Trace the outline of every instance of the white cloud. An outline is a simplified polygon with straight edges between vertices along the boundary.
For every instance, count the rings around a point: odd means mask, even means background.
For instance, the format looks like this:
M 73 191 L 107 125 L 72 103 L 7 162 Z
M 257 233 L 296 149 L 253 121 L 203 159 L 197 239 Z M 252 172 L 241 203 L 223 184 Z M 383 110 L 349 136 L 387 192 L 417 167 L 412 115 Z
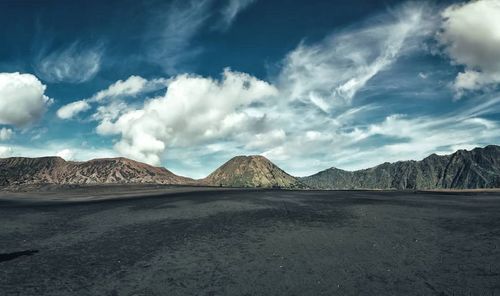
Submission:
M 381 106 L 369 105 L 349 107 L 349 103 L 357 92 L 376 74 L 389 68 L 400 56 L 413 50 L 424 37 L 429 36 L 434 20 L 422 17 L 427 10 L 424 6 L 409 5 L 403 6 L 362 25 L 335 34 L 317 44 L 307 45 L 302 44 L 288 55 L 276 85 L 269 84 L 246 74 L 226 70 L 221 81 L 190 75 L 180 75 L 170 79 L 166 95 L 147 99 L 142 107 L 134 107 L 124 102 L 108 102 L 101 105 L 93 118 L 100 121 L 97 130 L 99 134 L 120 137 L 114 149 L 122 155 L 153 164 L 159 164 L 167 149 L 174 155 L 192 159 L 190 163 L 199 170 L 206 170 L 194 173 L 199 176 L 211 169 L 210 167 L 199 168 L 200 159 L 220 159 L 225 161 L 229 154 L 264 154 L 295 172 L 302 173 L 327 167 L 336 161 L 331 155 L 341 156 L 340 149 L 352 149 L 351 146 L 375 135 L 365 125 L 358 123 L 359 119 L 368 115 Z M 332 108 L 336 105 L 345 104 L 340 108 Z M 172 156 L 167 152 L 170 162 Z
M 441 30 L 437 37 L 454 63 L 465 66 L 465 70 L 458 75 L 454 84 L 454 88 L 458 95 L 462 95 L 464 91 L 471 90 L 478 90 L 488 86 L 500 83 L 500 33 L 500 1 L 496 0 L 479 0 L 461 4 L 453 5 L 447 8 L 442 14 L 443 21 Z
M 107 89 L 100 91 L 90 98 L 91 101 L 95 101 L 99 102 L 107 98 L 111 98 L 127 96 L 134 96 L 143 93 L 157 90 L 166 87 L 167 83 L 167 79 L 160 78 L 158 79 L 147 80 L 139 76 L 132 75 L 124 81 L 123 80 L 119 80 L 108 87 Z
M 36 77 L 30 74 L 10 73 L 0 73 L 0 124 L 5 124 L 19 126 L 24 126 L 34 122 L 41 117 L 52 100 L 45 95 L 46 86 L 41 83 Z
M 105 135 L 121 135 L 121 140 L 115 144 L 115 148 L 120 154 L 152 164 L 158 165 L 165 149 L 170 145 L 187 146 L 235 136 L 250 130 L 258 130 L 265 117 L 257 112 L 253 112 L 251 104 L 262 102 L 267 98 L 277 95 L 277 90 L 271 85 L 247 74 L 231 71 L 226 68 L 220 81 L 191 75 L 181 75 L 174 78 L 170 81 L 165 95 L 145 101 L 142 109 L 129 110 L 114 121 L 104 119 L 97 128 L 98 133 Z
M 220 80 L 185 74 L 159 81 L 168 85 L 164 95 L 145 99 L 143 103 L 119 99 L 125 93 L 133 97 L 148 81 L 139 77 L 130 80 L 130 88 L 124 85 L 128 80 L 120 82 L 86 100 L 98 106 L 91 118 L 98 121 L 97 131 L 100 135 L 116 137 L 114 148 L 116 154 L 157 165 L 166 159 L 166 166 L 192 176 L 203 176 L 235 154 L 263 154 L 292 174 L 307 175 L 332 166 L 348 169 L 366 168 L 387 161 L 422 158 L 433 152 L 448 153 L 455 149 L 500 142 L 500 127 L 497 121 L 489 119 L 500 104 L 500 100 L 489 98 L 480 104 L 467 105 L 459 112 L 452 112 L 457 106 L 444 106 L 439 115 L 422 115 L 431 109 L 421 108 L 419 115 L 397 115 L 404 101 L 412 98 L 398 97 L 396 105 L 392 98 L 385 98 L 383 103 L 374 100 L 369 104 L 354 99 L 359 92 L 369 86 L 372 92 L 377 86 L 367 84 L 378 73 L 391 70 L 391 66 L 403 55 L 412 53 L 423 39 L 430 36 L 435 24 L 427 8 L 409 5 L 392 10 L 390 15 L 381 15 L 370 21 L 337 33 L 316 44 L 301 44 L 284 59 L 284 66 L 275 86 L 247 74 L 226 70 Z M 419 67 L 410 77 L 419 84 L 427 77 L 428 82 L 439 75 Z
M 281 107 L 279 115 L 274 116 L 272 111 L 266 114 L 269 127 L 278 127 L 284 130 L 286 137 L 281 141 L 266 143 L 253 150 L 248 146 L 239 147 L 239 143 L 252 143 L 255 138 L 238 139 L 221 146 L 215 155 L 211 152 L 207 152 L 203 159 L 208 158 L 220 159 L 218 166 L 227 159 L 228 155 L 258 153 L 266 156 L 290 173 L 301 176 L 312 174 L 324 169 L 334 166 L 344 169 L 361 169 L 377 165 L 386 161 L 421 159 L 432 153 L 450 153 L 460 149 L 500 143 L 500 126 L 496 120 L 486 119 L 494 114 L 500 105 L 500 98 L 480 100 L 483 103 L 472 102 L 464 105 L 457 111 L 444 110 L 440 115 L 404 115 L 391 113 L 390 108 L 371 106 L 353 107 L 336 116 L 321 113 L 312 113 L 314 106 L 304 106 L 299 110 Z M 374 114 L 378 115 L 367 124 L 364 119 Z M 207 174 L 214 167 L 198 168 Z M 203 153 L 203 149 L 194 149 L 198 153 Z M 183 154 L 177 151 L 178 156 Z
M 85 100 L 81 100 L 79 101 L 73 102 L 62 107 L 57 111 L 57 116 L 62 119 L 68 119 L 72 118 L 79 113 L 90 109 L 91 108 L 89 104 Z
M 89 110 L 92 104 L 96 103 L 100 104 L 105 103 L 109 103 L 105 106 L 101 106 L 98 108 L 98 112 L 95 119 L 110 118 L 112 119 L 119 115 L 125 108 L 126 104 L 118 99 L 126 97 L 132 97 L 144 93 L 152 92 L 166 87 L 169 80 L 162 78 L 147 80 L 139 76 L 132 76 L 125 80 L 119 80 L 111 85 L 106 89 L 100 91 L 91 97 L 86 99 L 73 102 L 63 106 L 57 111 L 57 116 L 62 119 L 70 119 L 82 112 Z M 112 103 L 103 102 L 107 100 L 113 100 Z
M 349 131 L 335 130 L 326 134 L 322 131 L 308 132 L 304 134 L 300 133 L 288 138 L 286 144 L 274 147 L 262 153 L 287 171 L 295 175 L 302 176 L 309 175 L 333 166 L 343 169 L 352 170 L 368 168 L 388 161 L 393 162 L 403 160 L 420 160 L 432 153 L 447 154 L 459 149 L 481 146 L 499 141 L 500 127 L 497 122 L 487 120 L 483 118 L 472 118 L 468 120 L 461 117 L 414 117 L 398 115 L 389 115 L 382 122 L 374 123 L 368 126 L 355 126 Z M 373 141 L 380 137 L 384 137 L 382 141 L 370 145 L 368 141 Z
M 500 83 L 500 73 L 487 73 L 479 71 L 471 70 L 466 70 L 458 74 L 454 84 L 454 88 L 459 98 L 462 95 L 464 91 L 468 90 L 470 91 L 479 90 L 492 85 Z
M 10 147 L 0 146 L 0 158 L 9 157 L 12 153 L 12 149 Z
M 6 128 L 5 127 L 0 129 L 0 141 L 6 141 L 10 139 L 14 133 L 13 133 L 12 129 Z
M 500 126 L 495 122 L 482 118 L 470 117 L 464 114 L 459 114 L 454 116 L 432 117 L 422 117 L 414 118 L 395 115 L 389 116 L 382 122 L 378 124 L 372 124 L 368 129 L 363 131 L 367 133 L 367 138 L 376 135 L 381 135 L 401 139 L 395 143 L 385 143 L 371 150 L 365 149 L 354 153 L 349 157 L 337 163 L 343 163 L 347 168 L 358 169 L 376 165 L 386 161 L 412 160 L 419 160 L 434 152 L 442 154 L 456 152 L 454 150 L 479 146 L 483 143 L 491 143 L 500 131 Z
M 420 78 L 425 80 L 426 79 L 430 76 L 429 75 L 425 73 L 421 72 L 417 75 L 420 77 Z
M 223 7 L 221 11 L 222 17 L 219 26 L 222 30 L 225 30 L 229 28 L 240 12 L 248 7 L 252 4 L 256 2 L 256 0 L 228 0 L 227 5 Z
M 67 161 L 69 161 L 73 160 L 74 156 L 75 156 L 75 152 L 73 150 L 69 149 L 64 149 L 57 152 L 56 151 L 56 156 L 58 156 L 62 158 Z
M 75 42 L 66 48 L 61 50 L 57 50 L 47 54 L 43 52 L 41 53 L 35 63 L 36 73 L 44 80 L 50 82 L 82 83 L 94 78 L 100 69 L 103 52 L 102 46 L 98 46 L 91 48 L 82 46 L 79 42 Z
M 255 134 L 255 135 L 244 140 L 248 141 L 247 142 L 246 149 L 264 149 L 270 147 L 278 146 L 284 143 L 286 139 L 286 132 L 282 129 L 276 129 L 267 132 Z
M 125 101 L 119 100 L 112 100 L 107 103 L 99 106 L 98 106 L 95 113 L 92 115 L 92 119 L 97 121 L 106 120 L 114 120 L 127 111 L 133 109 L 132 107 L 128 105 Z
M 308 45 L 301 43 L 295 50 L 288 54 L 284 62 L 285 66 L 279 78 L 282 89 L 286 90 L 289 98 L 311 103 L 323 111 L 328 112 L 335 106 L 348 104 L 370 79 L 393 64 L 404 51 L 413 46 L 421 37 L 429 34 L 433 24 L 432 20 L 424 18 L 426 7 L 415 4 L 408 4 L 397 9 L 390 15 L 385 14 L 360 27 L 348 29 L 331 35 L 318 44 Z

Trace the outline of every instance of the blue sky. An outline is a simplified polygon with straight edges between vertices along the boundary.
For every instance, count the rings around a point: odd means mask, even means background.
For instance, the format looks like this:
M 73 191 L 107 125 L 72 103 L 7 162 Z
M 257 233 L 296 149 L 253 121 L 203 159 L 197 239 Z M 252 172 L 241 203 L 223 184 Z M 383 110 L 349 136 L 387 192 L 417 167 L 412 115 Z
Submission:
M 421 159 L 431 153 L 445 154 L 456 150 L 500 143 L 500 20 L 500 0 L 458 1 L 297 1 L 272 0 L 124 1 L 29 1 L 7 0 L 0 3 L 0 157 L 58 155 L 68 160 L 87 160 L 91 158 L 122 156 L 168 168 L 179 174 L 201 178 L 234 155 L 263 154 L 293 175 L 304 176 L 333 166 L 350 170 L 370 167 L 386 161 Z

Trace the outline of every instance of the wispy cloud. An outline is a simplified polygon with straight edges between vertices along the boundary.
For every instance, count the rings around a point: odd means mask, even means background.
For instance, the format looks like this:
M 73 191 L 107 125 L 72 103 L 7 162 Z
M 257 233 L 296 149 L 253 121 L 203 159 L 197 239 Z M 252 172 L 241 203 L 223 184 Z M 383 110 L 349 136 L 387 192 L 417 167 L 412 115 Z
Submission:
M 227 4 L 222 8 L 221 13 L 221 18 L 216 28 L 224 31 L 228 29 L 232 24 L 240 12 L 244 10 L 257 1 L 258 0 L 227 0 Z
M 364 87 L 367 82 L 380 72 L 387 69 L 407 50 L 420 38 L 429 34 L 430 21 L 424 18 L 426 6 L 422 5 L 408 4 L 392 11 L 374 18 L 360 25 L 332 34 L 319 43 L 308 45 L 303 41 L 295 50 L 288 54 L 284 61 L 284 68 L 279 78 L 282 89 L 286 89 L 288 97 L 315 105 L 320 109 L 326 112 L 339 105 L 349 104 L 358 92 Z
M 190 0 L 186 1 L 175 1 L 163 8 L 162 11 L 151 18 L 150 32 L 144 36 L 147 49 L 147 53 L 150 61 L 161 66 L 167 74 L 173 75 L 180 73 L 182 69 L 191 59 L 195 57 L 203 51 L 202 47 L 195 44 L 193 41 L 200 31 L 207 27 L 223 31 L 227 30 L 233 23 L 240 12 L 247 8 L 258 0 L 225 0 L 221 9 L 218 14 L 214 9 L 217 0 Z
M 101 67 L 102 57 L 104 52 L 103 45 L 98 45 L 91 47 L 84 45 L 80 42 L 75 42 L 66 47 L 50 51 L 43 49 L 38 54 L 34 62 L 34 66 L 36 73 L 42 80 L 53 83 L 63 82 L 72 83 L 82 83 L 91 80 L 99 71 Z
M 188 1 L 175 1 L 168 6 L 165 11 L 152 18 L 150 33 L 146 37 L 146 42 L 148 49 L 148 56 L 153 62 L 159 64 L 169 74 L 177 73 L 180 65 L 199 53 L 200 49 L 192 46 L 192 40 L 200 30 L 211 14 L 210 10 L 213 0 L 190 0 Z
M 448 111 L 438 115 L 417 116 L 410 114 L 397 114 L 386 112 L 382 119 L 366 124 L 354 123 L 369 113 L 365 111 L 351 114 L 350 118 L 337 118 L 327 121 L 324 127 L 319 127 L 302 120 L 303 128 L 297 132 L 287 134 L 287 141 L 282 145 L 271 147 L 264 154 L 277 162 L 294 174 L 301 175 L 307 175 L 332 166 L 350 170 L 366 168 L 380 164 L 387 161 L 410 160 L 419 160 L 433 153 L 450 153 L 456 150 L 500 142 L 500 125 L 497 121 L 488 119 L 499 107 L 500 99 L 483 98 L 481 104 L 468 104 L 456 111 Z M 298 116 L 293 120 L 300 120 Z

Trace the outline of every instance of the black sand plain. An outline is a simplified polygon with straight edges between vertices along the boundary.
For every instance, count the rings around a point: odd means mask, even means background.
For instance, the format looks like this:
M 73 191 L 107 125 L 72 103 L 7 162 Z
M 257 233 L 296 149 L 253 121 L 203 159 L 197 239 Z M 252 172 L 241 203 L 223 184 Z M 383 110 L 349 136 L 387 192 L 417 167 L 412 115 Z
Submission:
M 138 186 L 134 187 L 113 187 L 52 189 L 35 193 L 0 193 L 0 295 L 500 295 L 500 192 L 407 192 L 385 191 L 300 191 L 179 188 Z

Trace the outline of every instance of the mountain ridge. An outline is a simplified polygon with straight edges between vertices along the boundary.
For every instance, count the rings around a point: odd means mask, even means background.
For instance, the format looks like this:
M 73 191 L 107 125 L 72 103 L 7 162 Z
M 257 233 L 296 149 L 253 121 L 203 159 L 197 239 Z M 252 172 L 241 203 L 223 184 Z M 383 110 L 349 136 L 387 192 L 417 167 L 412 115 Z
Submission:
M 478 147 L 471 150 L 459 150 L 451 154 L 441 156 L 434 153 L 419 161 L 411 160 L 391 163 L 387 162 L 374 167 L 355 171 L 347 171 L 336 168 L 327 169 L 310 176 L 298 179 L 310 187 L 318 189 L 462 189 L 495 188 L 500 187 L 500 147 L 495 145 L 489 145 L 483 148 Z
M 94 159 L 82 162 L 72 161 L 66 161 L 60 157 L 54 156 L 36 158 L 18 157 L 5 158 L 0 159 L 0 186 L 22 185 L 29 184 L 105 184 L 136 183 L 141 184 L 145 183 L 164 184 L 191 184 L 195 181 L 189 178 L 178 176 L 163 167 L 156 167 L 122 157 Z
M 40 184 L 161 184 L 230 187 L 282 188 L 287 189 L 401 189 L 467 189 L 500 188 L 500 146 L 490 145 L 483 148 L 478 147 L 471 150 L 460 150 L 448 155 L 438 155 L 434 153 L 419 161 L 414 160 L 383 163 L 374 167 L 355 171 L 348 171 L 332 167 L 307 177 L 295 177 L 290 175 L 262 155 L 235 156 L 222 165 L 205 178 L 197 180 L 176 175 L 166 168 L 153 166 L 122 157 L 93 159 L 88 161 L 68 161 L 56 156 L 34 158 L 20 157 L 0 158 L 0 187 Z

